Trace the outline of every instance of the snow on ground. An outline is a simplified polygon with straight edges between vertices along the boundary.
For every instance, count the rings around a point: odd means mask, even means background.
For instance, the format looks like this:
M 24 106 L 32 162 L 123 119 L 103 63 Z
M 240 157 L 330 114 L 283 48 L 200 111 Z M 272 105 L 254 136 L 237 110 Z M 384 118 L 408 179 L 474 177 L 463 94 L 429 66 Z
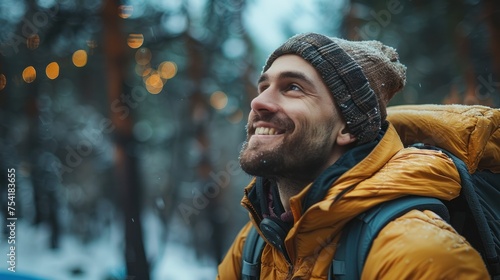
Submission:
M 35 276 L 44 280 L 66 280 L 70 279 L 85 280 L 125 279 L 125 272 L 122 249 L 123 248 L 122 233 L 117 226 L 113 226 L 96 240 L 84 244 L 73 235 L 62 235 L 59 250 L 50 250 L 48 246 L 49 232 L 45 226 L 35 227 L 18 219 L 16 226 L 16 273 L 8 271 L 8 250 L 7 237 L 3 236 L 0 240 L 0 280 L 19 279 L 21 275 Z M 161 239 L 161 227 L 154 215 L 146 215 L 144 219 L 146 231 L 144 233 L 147 253 L 157 261 L 152 264 L 151 280 L 163 279 L 167 280 L 188 279 L 200 280 L 216 278 L 216 263 L 209 261 L 199 261 L 193 248 L 188 246 L 186 240 L 191 233 L 178 221 L 172 220 L 166 243 Z

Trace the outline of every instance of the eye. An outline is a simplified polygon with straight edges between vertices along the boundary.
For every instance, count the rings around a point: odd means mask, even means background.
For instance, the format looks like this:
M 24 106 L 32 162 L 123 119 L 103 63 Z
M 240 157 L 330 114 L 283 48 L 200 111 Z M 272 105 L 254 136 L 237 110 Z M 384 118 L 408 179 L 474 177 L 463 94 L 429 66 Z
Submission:
M 284 93 L 291 95 L 302 95 L 303 92 L 304 94 L 304 90 L 299 85 L 295 84 L 290 84 L 285 88 Z
M 291 84 L 289 87 L 289 90 L 296 91 L 302 91 L 302 90 L 299 86 L 295 84 Z

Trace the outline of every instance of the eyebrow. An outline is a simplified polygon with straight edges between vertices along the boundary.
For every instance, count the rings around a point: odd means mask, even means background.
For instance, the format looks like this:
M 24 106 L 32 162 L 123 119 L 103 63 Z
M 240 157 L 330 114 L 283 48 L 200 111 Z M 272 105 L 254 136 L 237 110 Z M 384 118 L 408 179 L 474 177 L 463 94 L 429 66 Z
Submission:
M 311 87 L 314 87 L 314 82 L 313 84 L 312 80 L 305 76 L 302 72 L 292 71 L 288 71 L 284 72 L 281 72 L 278 77 L 279 79 L 290 78 L 301 80 L 303 82 L 307 84 Z M 263 74 L 262 74 L 258 80 L 258 84 L 269 80 L 269 76 L 265 73 Z

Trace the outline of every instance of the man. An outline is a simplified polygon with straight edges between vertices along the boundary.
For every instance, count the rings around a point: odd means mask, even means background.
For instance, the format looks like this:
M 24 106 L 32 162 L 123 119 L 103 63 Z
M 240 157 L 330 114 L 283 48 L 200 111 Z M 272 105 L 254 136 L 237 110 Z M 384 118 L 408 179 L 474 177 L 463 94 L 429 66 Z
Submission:
M 404 148 L 393 126 L 386 121 L 386 105 L 393 96 L 404 87 L 406 67 L 399 62 L 396 50 L 375 41 L 353 42 L 312 33 L 295 35 L 277 49 L 268 59 L 258 82 L 258 96 L 252 101 L 247 128 L 248 137 L 239 156 L 242 170 L 255 177 L 246 189 L 242 204 L 249 211 L 251 221 L 241 230 L 220 266 L 218 279 L 241 279 L 243 245 L 251 227 L 255 227 L 266 242 L 261 258 L 260 279 L 326 279 L 344 225 L 352 218 L 379 203 L 408 195 L 426 195 L 449 200 L 460 193 L 460 178 L 452 162 L 442 152 Z M 365 263 L 361 279 L 485 279 L 489 277 L 479 254 L 441 218 L 432 212 L 413 210 L 386 226 L 375 240 Z

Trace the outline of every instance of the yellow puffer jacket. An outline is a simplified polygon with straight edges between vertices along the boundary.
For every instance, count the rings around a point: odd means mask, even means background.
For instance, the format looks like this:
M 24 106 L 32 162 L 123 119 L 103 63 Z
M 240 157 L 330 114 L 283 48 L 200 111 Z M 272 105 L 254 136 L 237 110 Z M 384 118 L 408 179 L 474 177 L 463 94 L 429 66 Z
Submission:
M 452 161 L 441 152 L 404 147 L 392 123 L 381 141 L 367 157 L 342 175 L 329 190 L 324 200 L 311 206 L 303 215 L 301 202 L 311 185 L 290 200 L 295 223 L 285 239 L 285 247 L 292 263 L 289 263 L 280 251 L 266 243 L 261 260 L 261 279 L 327 279 L 328 271 L 343 227 L 351 219 L 368 209 L 380 203 L 406 195 L 430 196 L 449 201 L 460 194 L 460 178 Z M 490 279 L 479 254 L 442 219 L 430 211 L 421 211 L 413 210 L 387 225 L 375 240 L 366 261 L 361 279 Z M 251 226 L 258 228 L 252 214 L 251 220 L 240 232 L 219 267 L 218 279 L 241 279 L 241 258 L 244 241 Z M 251 207 L 247 195 L 254 184 L 253 180 L 246 189 L 242 204 L 247 208 Z M 353 185 L 357 186 L 334 203 L 334 198 L 345 189 Z

